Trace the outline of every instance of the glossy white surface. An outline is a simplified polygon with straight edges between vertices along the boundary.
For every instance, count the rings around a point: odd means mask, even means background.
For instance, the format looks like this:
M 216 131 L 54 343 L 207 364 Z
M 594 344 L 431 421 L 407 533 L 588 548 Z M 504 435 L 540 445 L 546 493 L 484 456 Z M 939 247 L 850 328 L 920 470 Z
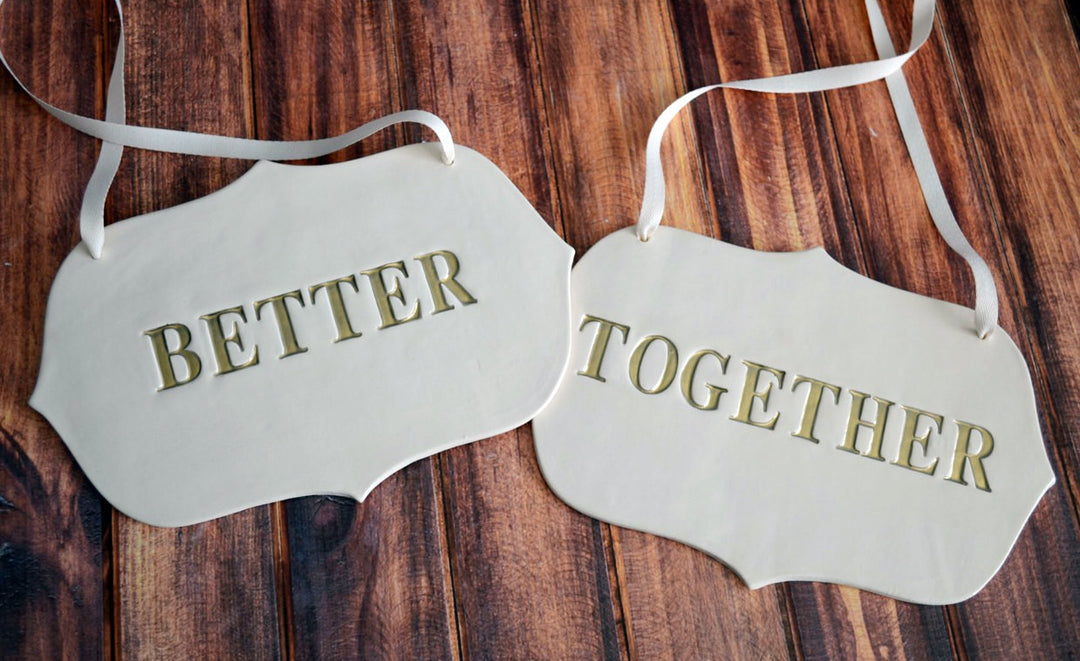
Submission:
M 553 490 L 570 505 L 592 517 L 686 542 L 724 561 L 753 588 L 788 579 L 844 583 L 910 601 L 933 604 L 958 602 L 976 593 L 1000 567 L 1030 513 L 1054 480 L 1041 438 L 1030 379 L 1023 357 L 1001 328 L 982 341 L 972 331 L 970 309 L 894 289 L 847 270 L 819 249 L 787 254 L 752 251 L 664 226 L 645 244 L 628 227 L 602 239 L 582 259 L 572 273 L 573 348 L 562 386 L 533 424 L 541 470 Z M 842 450 L 854 389 L 893 402 L 884 431 L 881 461 Z M 669 338 L 678 352 L 678 373 L 670 387 L 657 394 L 643 394 L 630 382 L 630 356 L 643 337 L 656 334 Z M 965 485 L 949 480 L 959 420 L 985 427 L 994 435 L 994 450 L 982 461 L 990 492 L 976 488 L 970 463 L 964 466 Z M 943 415 L 942 433 L 931 430 L 925 453 L 915 444 L 912 465 L 927 466 L 939 458 L 932 477 L 896 464 L 905 416 L 900 404 Z M 754 399 L 750 418 L 761 423 L 778 414 L 773 430 L 734 421 L 748 370 L 742 360 L 768 366 L 785 374 L 761 376 L 758 391 L 773 383 L 767 399 Z M 705 348 L 729 357 L 726 373 L 714 357 L 701 360 L 690 393 L 699 403 L 707 402 L 705 382 L 724 388 L 715 410 L 699 410 L 688 404 L 679 386 L 688 357 Z M 811 377 L 842 388 L 836 404 L 826 390 L 814 428 L 815 442 L 792 435 L 801 427 L 809 385 L 791 389 L 796 376 Z M 628 325 L 627 342 L 613 329 L 599 374 L 606 382 L 584 376 L 598 323 L 579 329 L 586 314 Z M 658 341 L 645 352 L 640 379 L 647 390 L 660 382 L 665 362 L 664 344 Z M 855 446 L 867 455 L 872 431 L 861 429 Z M 931 420 L 919 417 L 916 434 L 927 433 Z M 866 402 L 862 417 L 874 419 L 875 403 Z
M 461 147 L 452 166 L 443 165 L 437 145 L 423 143 L 336 165 L 299 167 L 260 162 L 235 183 L 203 199 L 108 226 L 104 258 L 94 261 L 82 244 L 66 259 L 50 292 L 39 381 L 30 404 L 50 420 L 96 487 L 118 510 L 148 523 L 173 526 L 202 521 L 262 503 L 313 493 L 345 494 L 360 499 L 392 471 L 441 450 L 512 429 L 530 419 L 551 397 L 569 354 L 569 275 L 572 253 L 503 174 L 479 154 Z M 192 330 L 191 348 L 202 360 L 202 373 L 189 383 L 158 392 L 162 380 L 146 330 L 180 322 Z M 446 292 L 453 309 L 433 314 L 435 302 L 416 256 L 438 250 L 451 251 L 461 262 L 457 280 L 477 301 L 466 306 Z M 232 314 L 222 319 L 226 334 L 236 322 L 244 346 L 228 345 L 234 363 L 243 363 L 258 345 L 259 364 L 218 376 L 204 315 L 233 306 L 244 306 L 247 322 Z M 386 271 L 387 286 L 398 280 L 405 300 L 390 303 L 402 319 L 418 304 L 421 317 L 384 329 L 365 270 L 400 260 L 408 272 Z M 305 304 L 288 303 L 298 342 L 309 351 L 281 358 L 284 346 L 269 305 L 256 321 L 253 302 L 299 288 Z M 359 292 L 346 285 L 341 291 L 352 326 L 363 335 L 335 343 L 336 332 L 325 290 L 312 301 L 309 286 L 354 274 Z M 183 361 L 173 359 L 182 378 Z

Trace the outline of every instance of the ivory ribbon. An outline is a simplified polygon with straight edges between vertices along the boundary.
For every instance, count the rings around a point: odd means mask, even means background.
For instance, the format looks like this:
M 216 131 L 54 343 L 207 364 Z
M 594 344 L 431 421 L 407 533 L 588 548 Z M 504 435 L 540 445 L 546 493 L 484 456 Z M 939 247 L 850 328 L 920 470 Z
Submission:
M 998 301 L 994 278 L 988 266 L 969 243 L 958 224 L 946 197 L 901 68 L 928 39 L 933 26 L 935 5 L 934 0 L 914 0 L 910 46 L 906 52 L 896 55 L 878 0 L 865 0 L 879 60 L 836 66 L 790 74 L 710 85 L 690 91 L 668 106 L 655 121 L 647 140 L 645 187 L 637 228 L 639 238 L 646 242 L 660 224 L 665 206 L 666 190 L 660 151 L 663 136 L 675 115 L 693 100 L 712 90 L 724 88 L 776 93 L 799 93 L 825 91 L 884 79 L 888 87 L 900 127 L 932 218 L 941 236 L 952 249 L 967 261 L 975 281 L 976 291 L 974 322 L 977 335 L 984 339 L 992 333 L 998 319 Z
M 723 88 L 776 93 L 806 93 L 840 88 L 885 79 L 898 120 L 934 223 L 947 244 L 968 262 L 976 284 L 975 329 L 980 338 L 988 337 L 997 324 L 998 304 L 995 282 L 990 269 L 965 238 L 948 203 L 905 80 L 900 67 L 928 40 L 934 21 L 934 0 L 913 0 L 911 41 L 907 52 L 896 54 L 877 0 L 865 0 L 871 27 L 880 59 L 784 75 L 718 84 L 695 89 L 670 104 L 655 121 L 647 141 L 645 189 L 637 227 L 639 237 L 645 242 L 661 223 L 666 194 L 660 151 L 662 138 L 675 115 L 693 100 L 712 90 Z M 124 59 L 124 23 L 120 0 L 112 0 L 120 19 L 119 43 L 109 81 L 104 121 L 66 112 L 35 96 L 15 74 L 0 49 L 0 61 L 19 86 L 44 110 L 67 125 L 104 141 L 85 193 L 80 214 L 80 235 L 94 258 L 101 258 L 104 242 L 104 205 L 110 185 L 117 171 L 124 146 L 186 154 L 247 159 L 296 160 L 321 156 L 344 148 L 391 125 L 404 122 L 420 123 L 434 131 L 441 145 L 444 163 L 451 164 L 454 159 L 454 145 L 447 125 L 434 114 L 416 109 L 390 114 L 334 137 L 297 141 L 258 140 L 125 124 Z
M 125 96 L 123 80 L 124 46 L 124 23 L 120 0 L 112 0 L 120 19 L 119 41 L 108 88 L 104 121 L 75 114 L 59 109 L 33 94 L 16 75 L 0 49 L 0 61 L 21 89 L 49 114 L 79 131 L 103 140 L 103 145 L 94 171 L 87 185 L 80 214 L 80 235 L 94 258 L 101 258 L 104 241 L 104 206 L 109 188 L 117 171 L 124 146 L 167 152 L 207 156 L 259 160 L 297 160 L 318 157 L 347 147 L 381 130 L 397 123 L 410 122 L 421 124 L 434 131 L 441 145 L 443 162 L 451 165 L 454 160 L 454 145 L 450 131 L 444 122 L 434 114 L 420 110 L 408 110 L 386 115 L 337 136 L 319 139 L 295 141 L 259 140 L 157 128 L 125 125 Z

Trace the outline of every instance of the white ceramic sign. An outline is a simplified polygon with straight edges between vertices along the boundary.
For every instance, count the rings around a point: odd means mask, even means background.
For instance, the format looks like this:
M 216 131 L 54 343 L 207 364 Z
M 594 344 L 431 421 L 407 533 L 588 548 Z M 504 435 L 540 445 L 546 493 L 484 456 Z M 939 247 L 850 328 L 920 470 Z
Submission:
M 566 365 L 569 349 L 569 271 L 573 252 L 544 222 L 511 182 L 483 156 L 459 146 L 454 165 L 442 163 L 437 145 L 423 143 L 336 165 L 299 167 L 260 162 L 236 182 L 203 199 L 108 226 L 104 258 L 94 261 L 82 245 L 72 252 L 57 275 L 48 304 L 40 377 L 30 404 L 50 420 L 98 490 L 120 511 L 151 524 L 174 526 L 201 521 L 266 502 L 314 493 L 346 494 L 360 500 L 389 473 L 419 458 L 522 425 L 548 402 Z
M 645 243 L 629 227 L 604 238 L 584 256 L 572 273 L 574 339 L 570 363 L 556 397 L 533 423 L 541 471 L 556 494 L 589 516 L 682 541 L 723 560 L 753 588 L 788 579 L 839 582 L 914 602 L 941 604 L 967 599 L 987 583 L 1003 562 L 1031 511 L 1054 480 L 1041 439 L 1030 378 L 1021 354 L 1002 329 L 983 341 L 972 331 L 970 309 L 908 293 L 872 281 L 837 264 L 821 249 L 785 254 L 752 251 L 663 226 Z

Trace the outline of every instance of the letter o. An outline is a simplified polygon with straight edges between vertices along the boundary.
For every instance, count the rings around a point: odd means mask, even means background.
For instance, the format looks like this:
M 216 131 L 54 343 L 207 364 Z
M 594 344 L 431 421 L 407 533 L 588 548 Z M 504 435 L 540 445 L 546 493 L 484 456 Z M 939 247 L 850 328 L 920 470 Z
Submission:
M 675 345 L 667 338 L 660 335 L 651 335 L 642 339 L 635 348 L 631 356 L 629 367 L 629 377 L 633 385 L 641 392 L 645 394 L 657 394 L 667 389 L 673 383 L 678 367 L 678 355 Z M 664 371 L 658 384 L 650 389 L 642 386 L 640 380 L 641 365 L 646 351 L 656 341 L 663 342 L 667 348 Z

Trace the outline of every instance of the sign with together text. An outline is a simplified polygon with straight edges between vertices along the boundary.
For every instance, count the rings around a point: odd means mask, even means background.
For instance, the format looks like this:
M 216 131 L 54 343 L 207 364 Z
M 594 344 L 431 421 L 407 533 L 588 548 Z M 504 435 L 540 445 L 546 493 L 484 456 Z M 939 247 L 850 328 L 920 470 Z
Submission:
M 753 587 L 786 580 L 817 580 L 844 583 L 910 601 L 938 604 L 962 601 L 980 589 L 1000 567 L 1031 511 L 1054 479 L 1042 442 L 1030 379 L 1021 354 L 1002 329 L 982 341 L 970 328 L 970 310 L 888 287 L 847 270 L 818 249 L 788 254 L 757 252 L 662 226 L 644 243 L 628 228 L 604 238 L 583 257 L 572 273 L 574 339 L 570 362 L 554 400 L 533 422 L 537 453 L 546 481 L 568 504 L 593 517 L 683 541 L 724 561 Z

